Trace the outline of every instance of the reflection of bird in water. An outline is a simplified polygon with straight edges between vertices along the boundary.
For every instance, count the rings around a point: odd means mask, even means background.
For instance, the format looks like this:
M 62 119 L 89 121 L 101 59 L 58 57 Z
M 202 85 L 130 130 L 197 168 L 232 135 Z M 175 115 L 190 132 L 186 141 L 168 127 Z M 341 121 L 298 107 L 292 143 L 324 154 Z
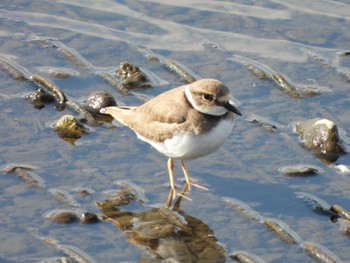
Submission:
M 223 248 L 218 244 L 213 232 L 208 226 L 200 220 L 187 214 L 181 210 L 173 211 L 179 209 L 181 199 L 181 195 L 175 204 L 176 207 L 171 210 L 165 207 L 157 208 L 154 207 L 145 212 L 134 212 L 123 210 L 110 200 L 102 202 L 96 202 L 104 216 L 121 230 L 126 232 L 129 242 L 147 249 L 155 259 L 160 260 L 173 259 L 180 262 L 226 262 L 225 252 Z
M 206 188 L 195 184 L 189 177 L 184 161 L 198 158 L 209 154 L 217 150 L 224 142 L 229 135 L 233 127 L 234 123 L 233 113 L 240 115 L 242 114 L 234 107 L 229 90 L 222 82 L 214 79 L 202 79 L 187 85 L 172 89 L 161 94 L 138 107 L 107 107 L 101 109 L 101 113 L 109 114 L 122 123 L 130 128 L 137 134 L 138 138 L 150 144 L 160 152 L 169 157 L 168 162 L 168 168 L 173 198 L 177 197 L 176 196 L 173 167 L 173 159 L 179 159 L 188 187 L 195 186 L 206 189 Z

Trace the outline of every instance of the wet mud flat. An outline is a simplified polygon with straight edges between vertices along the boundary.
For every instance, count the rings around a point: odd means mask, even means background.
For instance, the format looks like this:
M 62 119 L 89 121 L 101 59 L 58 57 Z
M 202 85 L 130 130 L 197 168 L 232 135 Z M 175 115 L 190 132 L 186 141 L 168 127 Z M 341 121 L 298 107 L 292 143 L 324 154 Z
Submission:
M 45 3 L 4 1 L 0 7 L 1 36 L 0 59 L 0 106 L 1 110 L 0 145 L 1 186 L 0 208 L 1 229 L 0 262 L 159 262 L 172 259 L 181 262 L 282 262 L 346 262 L 349 257 L 349 173 L 348 136 L 350 100 L 349 87 L 350 58 L 348 49 L 349 37 L 349 16 L 345 11 L 349 6 L 340 2 L 313 7 L 293 1 L 287 4 L 276 1 L 255 5 L 224 2 L 194 5 L 191 1 L 176 6 L 158 1 L 88 3 L 70 3 L 63 1 Z M 192 201 L 182 198 L 165 209 L 169 188 L 164 157 L 140 141 L 129 130 L 95 113 L 103 102 L 121 105 L 138 105 L 165 90 L 206 77 L 217 78 L 226 84 L 239 102 L 244 117 L 237 120 L 233 132 L 223 147 L 212 155 L 187 163 L 191 176 L 210 191 L 194 189 L 186 194 Z M 179 190 L 184 186 L 180 167 L 175 168 L 176 184 Z M 325 144 L 331 137 L 336 139 L 334 148 Z M 327 29 L 320 28 L 320 19 L 327 24 Z

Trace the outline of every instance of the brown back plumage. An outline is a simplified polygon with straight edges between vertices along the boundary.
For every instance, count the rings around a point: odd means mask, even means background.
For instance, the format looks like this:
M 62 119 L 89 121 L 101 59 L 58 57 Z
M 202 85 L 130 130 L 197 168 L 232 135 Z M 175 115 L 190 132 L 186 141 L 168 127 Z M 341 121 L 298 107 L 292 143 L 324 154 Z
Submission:
M 232 118 L 232 113 L 228 112 L 222 116 L 213 116 L 202 113 L 194 109 L 187 99 L 185 93 L 185 87 L 188 85 L 184 85 L 165 92 L 137 107 L 107 107 L 104 112 L 109 114 L 119 121 L 133 130 L 140 135 L 149 139 L 157 141 L 163 141 L 170 138 L 179 131 L 182 130 L 196 133 L 208 131 L 211 127 L 216 125 L 222 118 Z M 203 82 L 208 81 L 210 82 L 215 80 L 203 80 Z M 196 127 L 190 123 L 195 123 Z

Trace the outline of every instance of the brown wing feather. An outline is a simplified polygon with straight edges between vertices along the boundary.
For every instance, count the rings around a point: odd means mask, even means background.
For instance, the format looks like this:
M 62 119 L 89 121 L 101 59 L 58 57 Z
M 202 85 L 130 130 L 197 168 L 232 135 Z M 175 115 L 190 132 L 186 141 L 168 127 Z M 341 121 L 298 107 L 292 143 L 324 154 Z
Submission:
M 148 101 L 135 109 L 135 111 L 140 113 L 149 115 L 151 121 L 158 121 L 163 123 L 182 123 L 186 120 L 187 114 L 187 110 L 188 103 L 184 93 L 185 85 L 177 88 L 167 91 Z M 175 101 L 174 98 L 179 98 Z
M 105 112 L 111 115 L 116 119 L 129 127 L 139 134 L 150 139 L 161 141 L 172 137 L 177 130 L 182 129 L 188 130 L 190 127 L 187 122 L 188 116 L 188 112 L 184 106 L 185 103 L 188 103 L 186 99 L 181 96 L 184 96 L 184 86 L 167 91 L 138 107 L 107 107 Z M 177 96 L 179 99 L 174 101 Z

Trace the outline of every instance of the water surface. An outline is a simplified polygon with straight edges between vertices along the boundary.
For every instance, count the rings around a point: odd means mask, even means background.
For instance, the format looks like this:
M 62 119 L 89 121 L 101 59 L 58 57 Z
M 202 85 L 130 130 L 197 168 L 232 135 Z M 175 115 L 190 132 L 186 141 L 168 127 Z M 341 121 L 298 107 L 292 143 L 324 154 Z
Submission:
M 120 103 L 139 105 L 142 101 L 136 96 L 125 96 L 95 74 L 102 70 L 114 70 L 123 60 L 133 63 L 157 76 L 158 80 L 154 88 L 138 92 L 147 96 L 153 96 L 184 83 L 177 75 L 167 70 L 161 63 L 148 60 L 145 54 L 151 52 L 180 63 L 202 78 L 216 78 L 226 83 L 230 90 L 241 103 L 240 110 L 246 114 L 257 114 L 280 124 L 281 128 L 273 133 L 267 132 L 258 125 L 238 117 L 235 128 L 225 145 L 212 155 L 186 163 L 191 175 L 210 190 L 193 189 L 190 195 L 193 201 L 182 200 L 181 209 L 187 214 L 203 222 L 212 230 L 220 245 L 225 249 L 227 258 L 232 251 L 241 250 L 254 253 L 267 262 L 307 262 L 311 260 L 300 246 L 285 244 L 260 222 L 249 219 L 223 202 L 222 197 L 232 197 L 246 202 L 262 216 L 280 219 L 298 234 L 302 240 L 318 242 L 345 262 L 349 257 L 349 237 L 343 234 L 339 224 L 331 223 L 328 217 L 314 213 L 295 193 L 300 191 L 314 194 L 331 204 L 338 204 L 350 210 L 349 173 L 342 173 L 322 162 L 300 145 L 289 123 L 316 117 L 331 119 L 346 135 L 350 126 L 350 111 L 349 80 L 340 70 L 350 71 L 350 57 L 341 54 L 349 50 L 350 36 L 350 3 L 346 1 L 264 1 L 163 1 L 155 0 L 133 1 L 64 1 L 11 1 L 3 0 L 0 5 L 0 52 L 31 72 L 45 76 L 56 84 L 68 95 L 81 102 L 94 90 L 110 91 Z M 91 127 L 91 131 L 72 145 L 59 138 L 50 126 L 64 114 L 78 115 L 69 109 L 59 113 L 50 104 L 38 111 L 23 98 L 36 88 L 32 83 L 14 80 L 6 71 L 0 71 L 0 104 L 2 124 L 0 128 L 1 164 L 24 163 L 41 167 L 34 172 L 45 180 L 45 189 L 34 189 L 13 174 L 1 173 L 0 196 L 0 259 L 9 262 L 27 262 L 31 259 L 53 258 L 64 255 L 60 250 L 34 237 L 29 230 L 34 228 L 42 235 L 76 247 L 86 252 L 98 262 L 134 262 L 150 257 L 146 249 L 128 242 L 125 234 L 108 222 L 91 225 L 75 224 L 58 226 L 44 220 L 44 214 L 50 210 L 65 207 L 49 195 L 48 188 L 59 188 L 72 194 L 85 210 L 98 213 L 95 201 L 100 200 L 102 191 L 119 188 L 112 183 L 116 180 L 128 180 L 143 188 L 149 205 L 164 204 L 168 194 L 166 164 L 166 158 L 139 140 L 126 128 Z M 299 83 L 327 87 L 328 91 L 311 98 L 295 99 L 288 96 L 271 81 L 261 80 L 248 71 L 243 61 L 259 63 Z M 278 168 L 293 164 L 307 164 L 319 167 L 325 172 L 312 177 L 287 178 L 278 173 Z M 38 40 L 47 38 L 77 51 L 92 65 L 84 69 L 73 63 L 54 48 L 40 44 Z M 42 67 L 63 67 L 80 72 L 68 79 L 55 79 Z M 88 197 L 82 198 L 74 192 L 74 187 L 92 188 L 95 192 Z M 339 157 L 337 164 L 350 165 L 349 155 Z M 175 171 L 178 179 L 182 178 L 181 168 L 177 165 Z

